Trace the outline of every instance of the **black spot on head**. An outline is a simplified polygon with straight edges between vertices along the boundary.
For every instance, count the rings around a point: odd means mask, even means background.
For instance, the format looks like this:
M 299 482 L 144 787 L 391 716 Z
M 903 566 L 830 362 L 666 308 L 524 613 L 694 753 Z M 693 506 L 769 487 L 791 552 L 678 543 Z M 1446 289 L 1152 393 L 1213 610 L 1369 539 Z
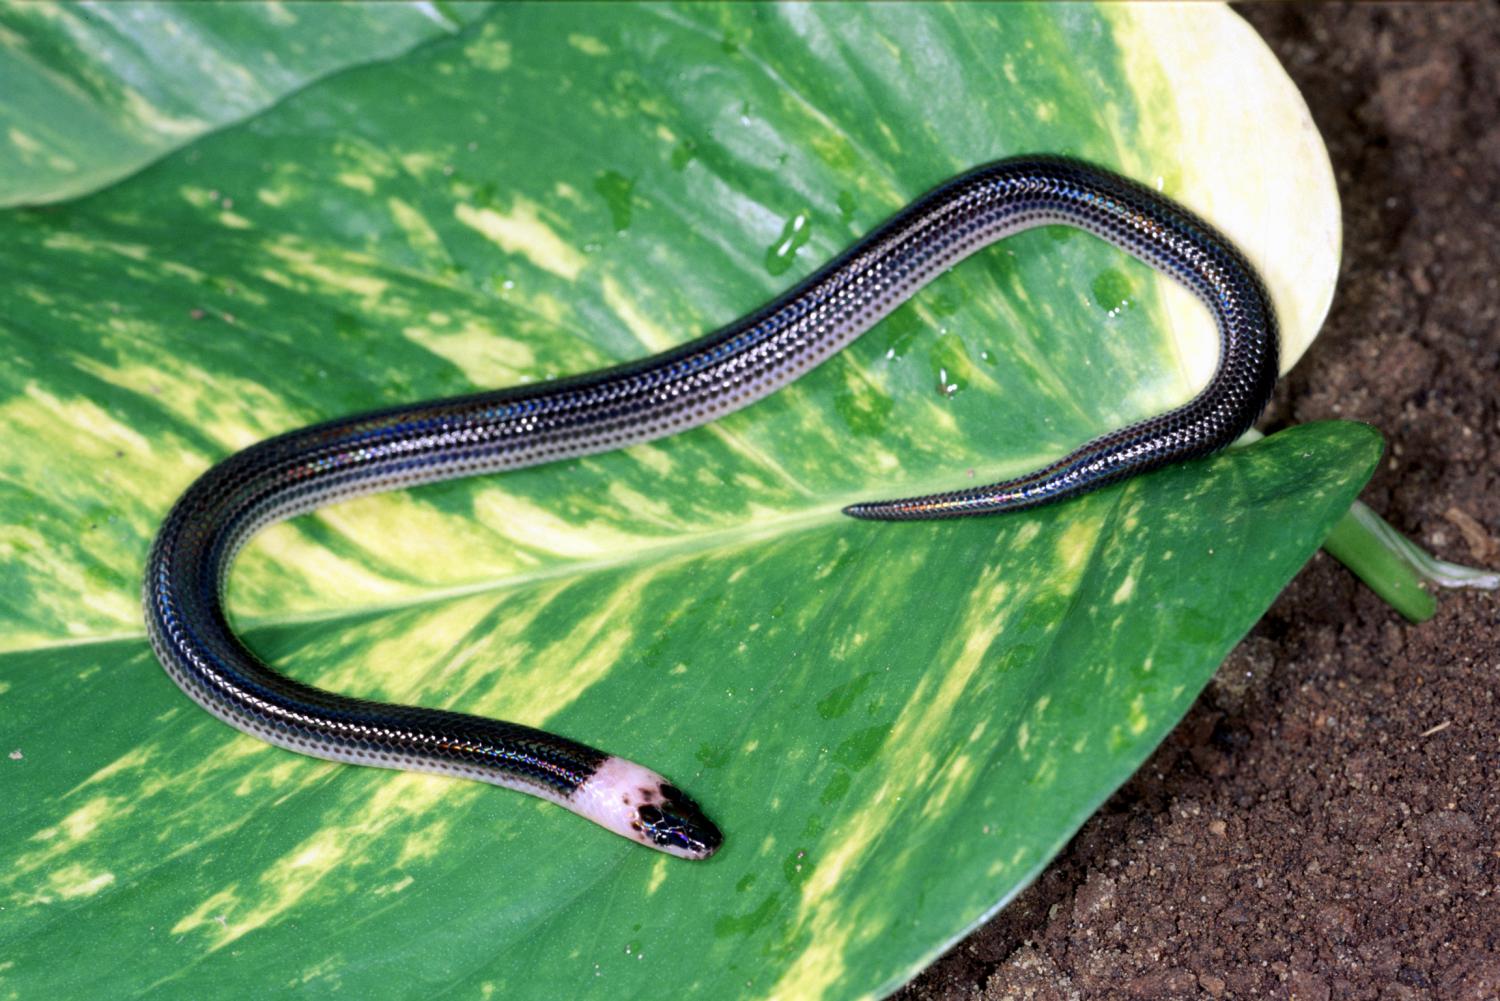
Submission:
M 654 825 L 660 823 L 664 818 L 662 811 L 656 807 L 651 805 L 646 805 L 639 808 L 638 815 L 643 823 Z

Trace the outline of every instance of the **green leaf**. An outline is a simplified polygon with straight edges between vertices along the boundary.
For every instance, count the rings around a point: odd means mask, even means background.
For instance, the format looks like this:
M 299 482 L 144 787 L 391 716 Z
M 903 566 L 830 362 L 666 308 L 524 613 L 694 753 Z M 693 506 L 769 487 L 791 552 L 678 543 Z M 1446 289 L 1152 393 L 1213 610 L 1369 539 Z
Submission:
M 483 12 L 483 4 L 388 3 L 361 7 L 338 4 L 168 4 L 125 2 L 89 5 L 30 2 L 0 5 L 0 199 L 0 206 L 49 202 L 85 194 L 118 179 L 207 132 L 259 112 L 305 84 L 336 71 L 396 55 L 425 40 L 453 33 Z
M 11 757 L 0 760 L 1 832 L 0 995 L 263 993 L 270 983 L 360 996 L 640 996 L 661 986 L 693 996 L 859 996 L 892 986 L 1023 885 L 1178 719 L 1224 655 L 1343 513 L 1378 456 L 1378 438 L 1357 425 L 1316 425 L 1032 515 L 936 525 L 864 525 L 837 516 L 840 503 L 1003 477 L 1191 395 L 1213 363 L 1206 315 L 1148 269 L 1078 232 L 1035 230 L 974 257 L 799 384 L 710 427 L 621 453 L 349 503 L 270 530 L 245 551 L 231 580 L 231 608 L 255 648 L 297 677 L 344 692 L 466 709 L 552 727 L 655 766 L 688 786 L 727 830 L 727 847 L 702 866 L 641 852 L 559 809 L 473 783 L 336 766 L 285 753 L 233 732 L 185 700 L 156 666 L 139 628 L 139 569 L 156 523 L 193 476 L 235 448 L 306 422 L 381 404 L 577 372 L 679 343 L 766 301 L 932 184 L 975 163 L 1029 150 L 1074 153 L 1157 184 L 1223 225 L 1268 275 L 1294 361 L 1326 310 L 1337 262 L 1337 208 L 1325 155 L 1294 89 L 1247 27 L 1221 8 L 526 6 L 501 8 L 457 37 L 323 81 L 87 200 L 0 216 L 0 331 L 13 364 L 0 374 L 1 687 Z
M 608 735 L 615 748 L 690 779 L 730 839 L 713 861 L 694 866 L 641 850 L 553 807 L 473 783 L 354 769 L 297 757 L 231 731 L 184 700 L 140 640 L 116 640 L 0 657 L 13 759 L 0 772 L 5 815 L 6 983 L 21 993 L 130 995 L 165 980 L 173 997 L 302 980 L 362 997 L 423 995 L 569 997 L 591 987 L 610 996 L 641 997 L 665 977 L 688 996 L 849 997 L 892 986 L 1026 882 L 1176 723 L 1220 660 L 1348 506 L 1379 457 L 1379 437 L 1358 424 L 1300 427 L 1253 446 L 1033 515 L 925 525 L 870 525 L 828 515 L 794 526 L 761 523 L 595 568 L 323 623 L 252 630 L 251 644 L 306 679 L 339 689 L 544 722 L 572 735 Z

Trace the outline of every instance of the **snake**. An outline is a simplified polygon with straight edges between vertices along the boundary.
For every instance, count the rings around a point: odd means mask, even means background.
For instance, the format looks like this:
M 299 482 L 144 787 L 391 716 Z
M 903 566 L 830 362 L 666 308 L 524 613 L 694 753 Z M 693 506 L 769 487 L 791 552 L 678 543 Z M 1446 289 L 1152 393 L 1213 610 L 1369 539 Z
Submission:
M 224 602 L 225 581 L 238 551 L 260 528 L 354 496 L 542 464 L 621 448 L 700 426 L 757 401 L 824 362 L 960 260 L 1002 238 L 1036 226 L 1065 225 L 1096 235 L 1182 284 L 1206 306 L 1216 325 L 1220 356 L 1206 386 L 1184 405 L 1089 440 L 1044 468 L 993 484 L 914 497 L 851 504 L 844 513 L 870 520 L 918 520 L 1017 511 L 1071 498 L 1156 468 L 1223 449 L 1253 425 L 1267 402 L 1278 373 L 1277 329 L 1271 298 L 1248 260 L 1208 222 L 1148 187 L 1082 160 L 1046 155 L 1005 158 L 963 172 L 917 198 L 792 289 L 729 325 L 652 356 L 585 374 L 345 416 L 281 434 L 226 456 L 193 481 L 166 515 L 148 555 L 144 584 L 145 617 L 151 646 L 171 680 L 212 716 L 274 745 L 322 759 L 466 777 L 518 790 L 559 804 L 623 837 L 681 858 L 706 859 L 722 845 L 723 833 L 693 798 L 652 769 L 540 728 L 452 711 L 372 701 L 323 690 L 286 676 L 254 654 L 231 628 Z

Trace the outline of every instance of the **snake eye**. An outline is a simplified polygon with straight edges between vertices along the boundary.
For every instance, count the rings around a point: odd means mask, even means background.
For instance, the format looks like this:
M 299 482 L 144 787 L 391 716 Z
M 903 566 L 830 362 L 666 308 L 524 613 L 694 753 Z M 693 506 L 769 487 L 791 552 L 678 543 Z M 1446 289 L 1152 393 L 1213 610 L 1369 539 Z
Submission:
M 643 822 L 649 825 L 655 825 L 661 823 L 664 818 L 662 811 L 656 807 L 651 805 L 644 805 L 638 811 L 638 815 Z

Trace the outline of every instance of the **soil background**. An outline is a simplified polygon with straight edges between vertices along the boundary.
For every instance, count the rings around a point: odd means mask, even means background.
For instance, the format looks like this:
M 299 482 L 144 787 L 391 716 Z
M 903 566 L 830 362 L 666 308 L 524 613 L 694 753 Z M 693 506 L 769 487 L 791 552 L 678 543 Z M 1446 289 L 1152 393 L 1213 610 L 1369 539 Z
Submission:
M 1500 994 L 1500 595 L 1446 591 L 1434 620 L 1409 625 L 1331 559 L 1319 553 L 1239 646 L 1182 723 L 1133 779 L 1115 794 L 1029 889 L 895 996 L 900 1001 L 965 999 L 1246 998 L 1494 1001 Z M 1262 428 L 1336 417 L 1370 422 L 1388 437 L 1387 456 L 1362 498 L 1408 536 L 1448 560 L 1496 568 L 1500 562 L 1500 7 L 1488 4 L 1254 5 L 1238 8 L 1270 45 L 1301 89 L 1330 150 L 1343 205 L 1345 237 L 1340 283 L 1323 334 L 1280 387 Z

